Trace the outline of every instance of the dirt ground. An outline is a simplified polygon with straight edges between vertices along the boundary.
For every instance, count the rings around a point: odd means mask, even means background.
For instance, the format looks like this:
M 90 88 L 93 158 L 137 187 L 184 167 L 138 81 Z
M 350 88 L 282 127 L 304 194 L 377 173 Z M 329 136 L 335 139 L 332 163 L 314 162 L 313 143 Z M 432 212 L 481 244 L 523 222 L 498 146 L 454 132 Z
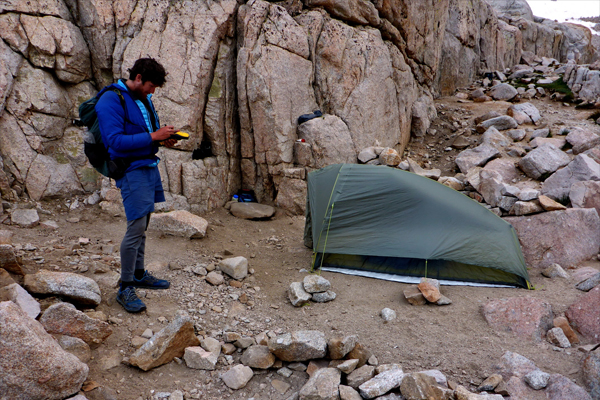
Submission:
M 221 360 L 216 371 L 193 370 L 175 361 L 147 372 L 118 363 L 134 351 L 131 340 L 149 328 L 156 332 L 167 324 L 178 309 L 186 310 L 194 317 L 198 334 L 221 338 L 220 333 L 230 331 L 251 336 L 266 331 L 278 333 L 309 329 L 323 331 L 327 337 L 357 334 L 360 342 L 373 352 L 380 363 L 400 363 L 406 372 L 434 369 L 442 371 L 448 378 L 472 389 L 488 376 L 506 351 L 516 352 L 530 359 L 543 371 L 562 374 L 582 385 L 580 367 L 583 354 L 575 348 L 559 350 L 544 342 L 536 342 L 493 330 L 482 317 L 481 306 L 492 299 L 522 296 L 539 298 L 550 304 L 555 315 L 561 315 L 583 292 L 576 290 L 572 281 L 544 278 L 537 269 L 528 271 L 536 290 L 455 286 L 442 286 L 442 293 L 453 301 L 449 306 L 411 306 L 402 296 L 405 284 L 325 272 L 321 274 L 330 281 L 337 298 L 332 302 L 295 308 L 287 300 L 286 291 L 290 283 L 302 280 L 311 265 L 311 251 L 303 246 L 304 217 L 286 215 L 281 211 L 270 221 L 249 221 L 236 218 L 222 208 L 204 216 L 210 223 L 207 238 L 192 240 L 175 237 L 163 237 L 149 231 L 146 252 L 146 263 L 155 275 L 172 281 L 171 289 L 164 291 L 139 291 L 149 310 L 140 314 L 128 314 L 114 300 L 116 289 L 102 286 L 103 300 L 98 309 L 111 319 L 113 334 L 102 344 L 92 350 L 89 379 L 101 387 L 84 394 L 90 399 L 149 399 L 158 392 L 184 391 L 186 398 L 217 399 L 286 399 L 302 386 L 308 375 L 298 371 L 288 378 L 278 375 L 275 369 L 256 373 L 250 383 L 239 391 L 230 391 L 219 378 L 219 374 L 227 370 L 225 358 Z M 22 250 L 25 267 L 32 272 L 39 268 L 76 272 L 95 278 L 120 270 L 110 246 L 118 247 L 125 229 L 125 219 L 105 213 L 97 206 L 82 206 L 70 211 L 63 199 L 41 202 L 41 207 L 49 212 L 40 219 L 57 221 L 59 229 L 2 227 L 14 231 L 13 244 L 37 250 Z M 461 103 L 453 97 L 437 100 L 439 117 L 434 124 L 437 133 L 410 144 L 407 154 L 425 166 L 442 169 L 444 175 L 455 175 L 454 158 L 459 150 L 445 151 L 459 133 L 476 143 L 480 135 L 471 133 L 472 119 L 493 109 L 504 113 L 509 103 Z M 239 289 L 225 284 L 215 288 L 191 270 L 196 266 L 209 266 L 228 256 L 245 256 L 253 272 Z M 591 111 L 581 111 L 546 99 L 532 101 L 542 113 L 544 123 L 554 130 L 561 125 L 582 122 Z M 386 307 L 395 310 L 398 318 L 385 324 L 379 314 Z M 270 383 L 275 380 L 286 382 L 291 387 L 282 394 Z M 79 238 L 89 238 L 91 243 L 78 248 Z M 586 264 L 600 269 L 599 262 L 591 261 Z M 234 353 L 233 364 L 238 362 L 240 354 Z

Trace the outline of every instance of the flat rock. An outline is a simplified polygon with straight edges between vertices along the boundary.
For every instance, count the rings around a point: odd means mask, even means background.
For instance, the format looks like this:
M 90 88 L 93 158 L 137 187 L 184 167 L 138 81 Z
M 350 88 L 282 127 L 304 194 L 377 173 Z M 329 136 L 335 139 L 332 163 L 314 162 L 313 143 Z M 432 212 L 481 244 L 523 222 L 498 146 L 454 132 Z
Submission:
M 540 341 L 543 337 L 546 331 L 552 327 L 552 320 L 553 318 L 551 305 L 535 298 L 525 297 L 515 297 L 512 298 L 493 300 L 483 305 L 482 309 L 483 315 L 487 322 L 494 328 L 502 331 L 511 332 L 520 337 Z
M 330 290 L 325 291 L 327 292 L 312 293 L 312 301 L 319 303 L 323 303 L 328 302 L 333 300 L 337 297 L 336 293 Z
M 493 394 L 477 394 L 469 392 L 467 389 L 460 385 L 458 385 L 454 392 L 455 392 L 455 396 L 456 400 L 504 400 L 504 396 Z
M 234 279 L 239 280 L 244 279 L 248 274 L 248 261 L 245 257 L 239 256 L 221 260 L 218 265 L 221 271 L 228 275 Z
M 312 274 L 304 276 L 303 282 L 304 290 L 308 293 L 314 293 L 325 292 L 331 288 L 331 283 L 326 279 L 319 275 Z
M 572 326 L 584 337 L 590 340 L 600 341 L 600 286 L 597 286 L 581 297 L 576 302 L 569 306 L 565 314 Z
M 276 210 L 274 207 L 268 205 L 251 202 L 240 202 L 236 203 L 232 203 L 230 213 L 239 218 L 252 220 L 257 219 L 266 219 L 270 218 L 275 214 Z
M 582 262 L 590 259 L 599 252 L 600 244 L 600 219 L 596 211 L 592 209 L 569 209 L 562 211 L 555 211 L 520 217 L 509 217 L 503 218 L 514 227 L 517 232 L 522 248 L 524 257 L 528 266 L 535 268 L 544 268 L 555 263 L 567 268 L 575 266 Z
M 517 353 L 506 351 L 502 357 L 499 365 L 495 366 L 495 369 L 504 377 L 513 377 L 523 378 L 527 374 L 537 369 L 537 368 L 533 362 L 527 358 Z
M 72 304 L 63 302 L 48 307 L 41 316 L 40 321 L 48 333 L 65 335 L 78 338 L 89 344 L 98 344 L 103 342 L 106 338 L 112 334 L 112 329 L 109 324 L 94 318 L 91 318 L 84 313 L 76 309 Z
M 0 288 L 0 301 L 11 301 L 16 304 L 32 318 L 36 319 L 40 312 L 40 304 L 24 289 L 18 283 L 14 283 Z
M 97 283 L 93 280 L 84 276 L 78 274 L 65 272 L 53 272 L 45 270 L 41 270 L 35 274 L 25 274 L 24 285 L 29 292 L 46 295 L 51 295 L 65 297 L 79 303 L 89 305 L 96 306 L 100 304 L 101 300 L 101 293 Z
M 339 399 L 339 391 L 338 387 L 341 381 L 341 371 L 335 368 L 323 368 L 315 372 L 301 389 L 299 393 L 299 400 L 335 400 Z
M 252 368 L 239 364 L 230 369 L 226 372 L 221 375 L 221 378 L 226 385 L 231 389 L 236 390 L 243 388 L 250 381 L 253 376 Z
M 24 275 L 24 272 L 16 256 L 13 246 L 9 244 L 0 244 L 0 268 L 15 274 L 20 275 Z
M 39 220 L 40 222 L 39 216 L 37 210 L 33 209 L 15 209 L 11 214 L 11 222 L 14 224 L 24 228 L 30 228 L 39 225 Z
M 62 349 L 56 340 L 46 332 L 40 323 L 30 317 L 15 304 L 11 302 L 0 302 L 0 363 L 0 388 L 2 388 L 2 397 L 6 399 L 61 399 L 66 398 L 77 393 L 88 376 L 88 366 L 81 362 L 78 358 Z M 27 397 L 22 396 L 26 393 Z
M 543 210 L 548 211 L 554 211 L 565 210 L 568 208 L 567 207 L 548 197 L 544 195 L 539 195 L 538 200 Z
M 247 348 L 244 352 L 240 360 L 242 364 L 252 368 L 263 369 L 267 369 L 272 367 L 275 362 L 275 357 L 269 350 L 268 346 L 260 345 L 254 345 Z
M 471 168 L 479 166 L 484 166 L 487 162 L 500 155 L 499 150 L 492 146 L 483 144 L 472 149 L 465 150 L 458 154 L 455 161 L 461 172 L 466 174 Z
M 148 228 L 149 230 L 153 230 L 159 232 L 164 235 L 170 235 L 189 238 L 190 239 L 202 238 L 206 236 L 206 231 L 208 227 L 208 222 L 203 218 L 184 210 L 178 210 L 165 213 L 158 213 L 152 214 Z
M 394 388 L 399 387 L 402 382 L 405 375 L 402 369 L 392 369 L 378 374 L 371 379 L 365 382 L 359 386 L 359 391 L 362 397 L 366 399 L 371 399 L 385 394 Z M 425 376 L 435 382 L 435 379 L 424 375 Z
M 305 361 L 313 359 L 317 359 L 325 357 L 327 350 L 327 342 L 323 333 L 319 331 L 296 331 L 291 333 L 283 334 L 269 340 L 268 348 L 278 358 L 284 361 L 292 362 Z
M 349 359 L 351 360 L 346 360 L 336 365 L 336 369 L 337 368 L 345 374 L 349 374 L 355 370 L 358 364 L 358 360 L 356 359 Z M 343 360 L 338 360 L 341 361 Z
M 173 321 L 153 336 L 140 348 L 130 357 L 130 364 L 146 371 L 169 362 L 176 357 L 180 358 L 184 355 L 186 347 L 198 346 L 200 343 L 194 332 L 194 326 L 188 314 L 182 311 L 178 311 Z

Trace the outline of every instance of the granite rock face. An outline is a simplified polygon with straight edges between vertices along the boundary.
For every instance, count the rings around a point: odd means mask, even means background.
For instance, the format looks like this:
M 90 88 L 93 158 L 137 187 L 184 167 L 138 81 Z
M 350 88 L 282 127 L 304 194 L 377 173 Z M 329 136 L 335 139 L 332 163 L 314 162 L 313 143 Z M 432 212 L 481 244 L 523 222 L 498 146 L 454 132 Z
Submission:
M 138 4 L 135 0 L 122 0 L 116 10 L 107 2 L 25 2 L 9 0 L 0 19 L 0 129 L 0 154 L 11 184 L 3 184 L 3 198 L 13 198 L 22 190 L 33 200 L 97 190 L 101 184 L 100 176 L 90 167 L 79 145 L 81 129 L 70 124 L 80 103 L 117 78 L 127 75 L 127 69 L 141 56 L 155 57 L 169 72 L 166 84 L 154 95 L 164 124 L 174 124 L 191 135 L 172 149 L 161 149 L 159 170 L 173 207 L 199 213 L 223 206 L 239 188 L 253 188 L 260 202 L 278 205 L 294 213 L 302 213 L 303 178 L 290 179 L 284 171 L 291 168 L 319 168 L 333 162 L 355 162 L 360 150 L 374 145 L 396 149 L 401 155 L 411 137 L 425 135 L 436 113 L 432 98 L 469 85 L 482 72 L 503 70 L 519 63 L 522 53 L 589 64 L 594 54 L 590 32 L 579 26 L 532 19 L 525 1 L 511 2 L 511 8 L 499 1 L 424 0 L 419 3 L 403 0 L 377 2 L 326 0 L 306 0 L 301 10 L 259 0 L 240 3 L 233 0 L 219 1 L 218 6 L 206 1 Z M 586 67 L 569 66 L 564 79 L 581 98 L 598 99 L 598 73 Z M 298 125 L 298 116 L 321 109 L 324 116 Z M 509 98 L 514 92 L 502 82 L 494 92 L 495 98 Z M 210 149 L 197 158 L 192 153 L 199 148 Z

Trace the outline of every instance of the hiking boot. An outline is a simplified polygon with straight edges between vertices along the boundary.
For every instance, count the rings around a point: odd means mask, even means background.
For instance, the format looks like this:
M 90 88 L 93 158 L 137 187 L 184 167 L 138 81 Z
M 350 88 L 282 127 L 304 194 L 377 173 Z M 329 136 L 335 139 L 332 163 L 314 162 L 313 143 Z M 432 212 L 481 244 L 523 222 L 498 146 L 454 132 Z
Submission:
M 156 278 L 147 271 L 145 271 L 143 277 L 140 279 L 133 278 L 133 286 L 138 288 L 157 289 L 166 289 L 170 287 L 170 283 L 166 280 Z
M 138 298 L 134 287 L 129 286 L 124 289 L 119 288 L 116 299 L 118 303 L 124 307 L 127 312 L 133 313 L 137 313 L 146 310 L 146 305 Z

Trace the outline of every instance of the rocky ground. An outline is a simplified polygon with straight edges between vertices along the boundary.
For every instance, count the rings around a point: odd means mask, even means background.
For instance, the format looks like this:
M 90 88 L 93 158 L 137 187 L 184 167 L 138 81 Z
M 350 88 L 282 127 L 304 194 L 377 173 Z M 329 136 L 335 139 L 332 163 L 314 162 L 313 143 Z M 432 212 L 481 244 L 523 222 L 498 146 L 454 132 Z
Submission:
M 74 207 L 75 198 L 46 201 L 37 205 L 42 220 L 56 221 L 57 229 L 41 226 L 28 229 L 6 224 L 2 228 L 13 232 L 12 243 L 22 257 L 25 270 L 31 273 L 41 268 L 57 271 L 77 272 L 98 281 L 102 291 L 102 302 L 96 309 L 104 314 L 114 331 L 102 344 L 92 347 L 88 382 L 83 387 L 87 399 L 150 399 L 162 392 L 169 393 L 179 390 L 189 399 L 288 399 L 305 384 L 308 374 L 296 370 L 289 378 L 277 374 L 277 369 L 256 370 L 253 378 L 243 389 L 232 391 L 220 380 L 220 374 L 239 362 L 241 351 L 220 358 L 215 371 L 190 369 L 178 359 L 147 372 L 122 364 L 144 340 L 139 338 L 149 329 L 155 333 L 172 321 L 177 310 L 185 310 L 192 316 L 197 335 L 223 341 L 225 332 L 236 332 L 243 336 L 255 336 L 261 333 L 277 334 L 299 330 L 319 330 L 329 337 L 357 334 L 359 341 L 375 355 L 379 363 L 399 363 L 406 373 L 437 368 L 449 379 L 473 390 L 492 373 L 506 350 L 530 358 L 542 371 L 561 374 L 582 386 L 581 362 L 585 354 L 576 348 L 560 349 L 543 340 L 524 339 L 508 332 L 495 330 L 484 319 L 480 308 L 491 300 L 525 296 L 540 299 L 551 305 L 554 315 L 559 316 L 584 293 L 576 288 L 573 279 L 551 279 L 543 277 L 538 269 L 529 271 L 535 290 L 456 286 L 442 287 L 442 293 L 453 301 L 447 306 L 412 306 L 404 299 L 403 291 L 410 285 L 324 272 L 337 296 L 334 301 L 293 308 L 286 296 L 290 283 L 302 280 L 311 266 L 311 251 L 303 246 L 304 218 L 279 212 L 270 220 L 254 221 L 238 219 L 222 208 L 203 216 L 209 223 L 207 237 L 192 240 L 149 232 L 146 253 L 147 266 L 155 275 L 171 280 L 171 289 L 163 291 L 138 291 L 149 309 L 138 315 L 127 314 L 115 301 L 119 243 L 125 228 L 125 219 L 94 206 L 84 205 L 82 196 Z M 493 110 L 504 114 L 511 103 L 496 101 L 482 103 L 451 97 L 436 100 L 438 116 L 427 134 L 410 144 L 405 154 L 426 168 L 439 168 L 444 176 L 453 176 L 458 172 L 454 159 L 461 150 L 452 146 L 459 136 L 476 146 L 482 135 L 473 131 L 475 118 Z M 530 100 L 542 114 L 541 124 L 524 127 L 531 130 L 547 127 L 553 132 L 568 124 L 594 123 L 587 118 L 595 111 L 575 109 L 573 104 L 553 101 L 547 96 Z M 207 282 L 203 268 L 210 271 L 221 258 L 244 255 L 248 260 L 251 274 L 239 284 L 226 277 L 224 285 L 215 286 Z M 396 311 L 397 319 L 387 322 L 381 318 L 380 311 L 386 307 Z M 594 259 L 581 265 L 600 269 L 600 263 Z M 53 299 L 41 299 L 43 308 L 52 303 Z

